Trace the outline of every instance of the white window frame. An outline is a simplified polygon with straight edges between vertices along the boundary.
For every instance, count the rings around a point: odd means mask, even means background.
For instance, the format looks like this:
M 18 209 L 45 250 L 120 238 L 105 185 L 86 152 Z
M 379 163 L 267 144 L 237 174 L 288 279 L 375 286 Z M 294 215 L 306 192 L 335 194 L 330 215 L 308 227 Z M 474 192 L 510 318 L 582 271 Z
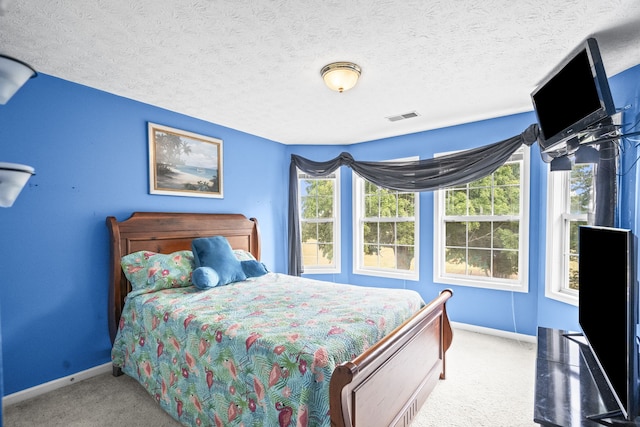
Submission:
M 578 306 L 579 291 L 569 288 L 568 278 L 569 274 L 569 221 L 584 221 L 589 222 L 589 214 L 570 214 L 571 193 L 571 171 L 556 171 L 548 173 L 547 190 L 546 259 L 545 290 L 545 297 L 566 303 L 571 305 Z M 595 196 L 592 192 L 592 203 Z
M 353 173 L 352 187 L 353 221 L 353 274 L 381 277 L 396 279 L 417 281 L 419 280 L 420 250 L 419 233 L 420 203 L 420 193 L 414 191 L 415 203 L 415 207 L 413 220 L 414 224 L 414 270 L 406 270 L 370 267 L 364 266 L 363 251 L 360 250 L 364 245 L 363 241 L 364 237 L 361 231 L 363 229 L 364 195 L 364 179 Z M 404 161 L 419 160 L 418 156 L 404 159 L 396 159 L 393 161 Z M 412 218 L 397 218 L 401 220 L 406 220 Z
M 304 256 L 302 260 L 303 274 L 337 274 L 341 272 L 341 239 L 340 189 L 340 167 L 333 172 L 335 178 L 322 177 L 314 178 L 301 178 L 305 173 L 297 169 L 298 189 L 298 193 L 297 198 L 298 202 L 299 222 L 300 229 L 302 235 L 302 222 L 303 224 L 301 200 L 301 180 L 317 179 L 320 180 L 334 179 L 333 217 L 331 219 L 333 223 L 334 248 L 333 249 L 333 265 L 317 265 L 308 266 L 304 265 Z M 300 245 L 302 251 L 303 243 L 301 240 Z M 323 222 L 328 222 L 326 218 Z
M 472 276 L 456 275 L 445 273 L 445 221 L 444 214 L 445 190 L 434 191 L 434 255 L 433 278 L 435 283 L 447 284 L 516 292 L 527 293 L 529 289 L 529 271 L 528 267 L 529 253 L 529 209 L 530 165 L 530 147 L 522 147 L 516 153 L 521 152 L 523 156 L 521 170 L 519 215 L 510 217 L 512 219 L 517 218 L 519 222 L 519 243 L 518 280 L 514 280 L 499 278 Z M 475 219 L 482 220 L 489 220 L 495 216 L 460 216 L 459 221 L 467 221 Z M 510 219 L 504 216 L 497 216 L 497 218 Z M 437 157 L 449 153 L 438 153 Z M 449 219 L 457 219 L 453 217 Z

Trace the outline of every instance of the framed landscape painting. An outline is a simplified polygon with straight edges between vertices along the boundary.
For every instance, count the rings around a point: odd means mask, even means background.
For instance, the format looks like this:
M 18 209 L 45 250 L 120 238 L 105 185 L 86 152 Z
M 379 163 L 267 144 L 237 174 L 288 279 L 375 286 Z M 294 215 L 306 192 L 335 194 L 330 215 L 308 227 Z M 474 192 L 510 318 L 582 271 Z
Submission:
M 201 135 L 148 122 L 149 164 L 150 194 L 215 198 L 223 198 L 223 141 L 219 139 Z

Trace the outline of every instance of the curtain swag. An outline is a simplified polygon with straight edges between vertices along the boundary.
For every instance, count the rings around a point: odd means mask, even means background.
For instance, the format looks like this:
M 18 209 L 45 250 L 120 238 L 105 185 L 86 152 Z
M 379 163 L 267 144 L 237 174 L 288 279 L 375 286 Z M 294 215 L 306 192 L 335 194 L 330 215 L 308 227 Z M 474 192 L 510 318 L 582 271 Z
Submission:
M 348 153 L 344 152 L 334 159 L 322 162 L 314 161 L 292 154 L 289 175 L 288 247 L 289 253 L 288 274 L 298 276 L 303 273 L 302 265 L 301 244 L 298 204 L 298 170 L 314 177 L 322 177 L 330 174 L 343 165 L 349 167 L 358 175 L 374 184 L 391 190 L 412 192 L 431 191 L 455 185 L 465 184 L 491 174 L 507 161 L 514 152 L 524 144 L 530 146 L 537 141 L 539 129 L 537 124 L 532 124 L 521 134 L 496 143 L 472 149 L 432 158 L 412 161 L 395 161 L 383 162 L 357 161 Z

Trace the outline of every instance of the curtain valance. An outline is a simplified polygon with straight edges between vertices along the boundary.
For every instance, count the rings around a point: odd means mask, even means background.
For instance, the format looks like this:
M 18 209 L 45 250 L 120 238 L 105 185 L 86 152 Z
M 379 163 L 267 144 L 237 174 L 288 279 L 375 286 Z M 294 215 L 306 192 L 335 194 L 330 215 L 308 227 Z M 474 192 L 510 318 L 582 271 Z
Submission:
M 491 174 L 507 161 L 514 152 L 524 144 L 530 146 L 537 141 L 539 129 L 537 124 L 532 124 L 521 134 L 493 144 L 432 158 L 412 161 L 393 161 L 385 162 L 357 161 L 348 153 L 344 152 L 335 158 L 324 162 L 314 161 L 292 154 L 289 175 L 288 249 L 289 253 L 288 274 L 299 276 L 302 272 L 302 266 L 298 201 L 298 170 L 314 177 L 322 177 L 330 174 L 342 166 L 347 166 L 361 177 L 379 186 L 392 190 L 414 192 L 435 190 L 455 185 L 465 184 Z M 601 196 L 610 196 L 612 188 L 608 188 Z M 600 220 L 596 212 L 596 223 Z M 607 169 L 612 168 L 609 161 Z M 613 185 L 615 189 L 615 175 Z

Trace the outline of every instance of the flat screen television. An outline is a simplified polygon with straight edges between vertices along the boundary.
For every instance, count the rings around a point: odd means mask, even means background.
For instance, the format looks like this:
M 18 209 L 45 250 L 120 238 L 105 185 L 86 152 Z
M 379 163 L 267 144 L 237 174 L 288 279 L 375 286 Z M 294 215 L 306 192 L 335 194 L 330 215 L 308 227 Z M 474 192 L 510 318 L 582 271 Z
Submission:
M 636 339 L 636 325 L 638 321 L 637 284 L 635 276 L 634 245 L 633 235 L 629 230 L 617 228 L 590 226 L 582 226 L 579 230 L 579 323 L 587 343 L 620 407 L 619 419 L 634 420 L 638 415 L 639 386 L 638 381 L 638 345 Z M 605 414 L 607 418 L 616 414 Z
M 563 146 L 566 141 L 575 137 L 591 126 L 609 117 L 615 113 L 615 109 L 607 78 L 596 39 L 590 37 L 580 45 L 557 66 L 538 86 L 531 94 L 531 98 L 538 121 L 540 131 L 539 142 L 540 147 L 543 152 L 548 152 Z

